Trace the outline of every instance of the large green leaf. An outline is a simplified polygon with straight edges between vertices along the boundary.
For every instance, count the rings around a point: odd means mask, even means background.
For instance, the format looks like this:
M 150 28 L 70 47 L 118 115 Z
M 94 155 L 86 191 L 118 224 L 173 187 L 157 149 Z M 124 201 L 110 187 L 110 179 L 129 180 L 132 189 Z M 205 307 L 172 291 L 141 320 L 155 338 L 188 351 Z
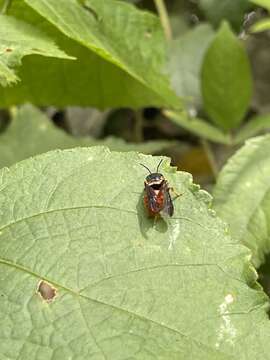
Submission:
M 225 19 L 229 21 L 234 28 L 238 31 L 240 30 L 244 22 L 244 16 L 248 11 L 251 5 L 249 0 L 221 0 L 223 1 L 217 0 L 199 0 L 199 6 L 204 12 L 208 20 L 213 24 L 217 26 Z
M 231 31 L 227 23 L 223 23 L 210 47 L 206 53 L 202 68 L 202 92 L 205 108 L 209 115 L 212 121 L 225 130 L 229 130 L 238 126 L 242 121 L 250 103 L 252 90 L 252 84 L 250 66 L 247 54 L 244 48 L 240 42 Z
M 77 138 L 71 136 L 54 126 L 46 116 L 37 109 L 30 105 L 26 105 L 19 109 L 5 133 L 0 136 L 0 168 L 11 165 L 19 161 L 41 153 L 56 149 L 64 149 L 79 146 L 84 147 L 96 145 L 105 145 L 112 150 L 123 151 L 139 151 L 145 153 L 152 153 L 159 152 L 163 149 L 177 144 L 179 147 L 179 143 L 170 141 L 151 141 L 140 144 L 132 143 L 127 143 L 121 139 L 110 137 L 103 140 L 98 140 L 89 137 Z
M 247 245 L 252 250 L 254 263 L 258 267 L 264 260 L 265 256 L 270 250 L 270 235 L 269 231 L 270 217 L 270 185 L 269 181 L 270 167 L 270 135 L 250 139 L 229 161 L 220 173 L 214 193 L 214 208 L 220 216 L 230 224 L 230 228 L 234 237 Z
M 32 24 L 46 32 L 54 40 L 70 55 L 76 57 L 77 61 L 62 62 L 55 60 L 49 61 L 39 57 L 29 57 L 24 61 L 19 73 L 22 83 L 8 89 L 1 89 L 0 96 L 2 106 L 28 101 L 40 105 L 55 104 L 61 106 L 74 104 L 79 105 L 89 105 L 101 108 L 113 106 L 130 106 L 137 107 L 145 105 L 172 106 L 180 107 L 179 99 L 170 88 L 169 81 L 165 73 L 166 55 L 166 44 L 162 28 L 158 18 L 154 15 L 135 8 L 135 6 L 121 1 L 93 0 L 86 1 L 84 7 L 76 0 L 64 1 L 44 0 L 40 1 L 14 0 L 8 13 Z
M 0 85 L 5 86 L 18 81 L 20 79 L 16 76 L 14 68 L 20 65 L 22 57 L 27 55 L 36 54 L 49 57 L 53 57 L 66 59 L 70 59 L 63 51 L 59 50 L 52 40 L 43 33 L 32 26 L 26 23 L 5 15 L 0 15 Z
M 255 274 L 249 262 L 249 251 L 230 237 L 225 226 L 209 209 L 209 196 L 193 184 L 189 174 L 177 172 L 169 166 L 168 159 L 162 163 L 161 170 L 172 186 L 183 195 L 174 202 L 175 214 L 169 221 L 147 219 L 143 206 L 142 193 L 145 170 L 139 163 L 155 168 L 160 159 L 133 153 L 111 153 L 106 149 L 99 147 L 90 149 L 80 149 L 51 152 L 22 162 L 0 172 L 0 341 L 1 359 L 40 360 L 85 359 L 182 359 L 193 360 L 270 359 L 268 304 L 267 297 L 255 284 Z M 56 291 L 55 300 L 47 303 L 43 297 L 53 297 L 52 285 Z

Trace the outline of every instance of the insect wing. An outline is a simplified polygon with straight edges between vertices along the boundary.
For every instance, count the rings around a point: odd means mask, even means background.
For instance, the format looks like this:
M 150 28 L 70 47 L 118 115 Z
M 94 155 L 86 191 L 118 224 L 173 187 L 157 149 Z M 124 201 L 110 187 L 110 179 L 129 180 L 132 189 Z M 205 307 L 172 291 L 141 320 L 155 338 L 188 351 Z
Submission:
M 149 210 L 153 213 L 158 213 L 160 211 L 160 207 L 158 202 L 157 201 L 157 197 L 155 191 L 149 186 L 145 185 L 145 189 L 147 198 L 148 200 L 148 204 Z
M 171 217 L 173 215 L 174 211 L 173 201 L 172 200 L 169 191 L 169 189 L 166 184 L 166 188 L 164 190 L 164 207 L 162 211 L 165 215 L 169 215 Z

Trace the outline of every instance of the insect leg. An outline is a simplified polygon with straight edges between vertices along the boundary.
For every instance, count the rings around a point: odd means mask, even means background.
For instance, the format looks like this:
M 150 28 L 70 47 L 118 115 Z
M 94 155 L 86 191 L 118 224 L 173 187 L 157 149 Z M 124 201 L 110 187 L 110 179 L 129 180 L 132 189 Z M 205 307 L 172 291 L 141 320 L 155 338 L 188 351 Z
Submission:
M 176 199 L 184 194 L 185 193 L 179 193 L 176 191 L 175 190 L 173 187 L 169 187 L 169 190 L 173 192 L 175 196 L 172 200 L 172 201 L 176 200 Z

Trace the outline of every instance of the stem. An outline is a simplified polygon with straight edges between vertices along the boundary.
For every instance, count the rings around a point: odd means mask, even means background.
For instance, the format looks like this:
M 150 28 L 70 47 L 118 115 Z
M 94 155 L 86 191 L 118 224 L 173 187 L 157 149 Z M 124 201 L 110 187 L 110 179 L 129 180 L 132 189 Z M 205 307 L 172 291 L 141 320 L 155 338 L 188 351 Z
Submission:
M 166 38 L 168 41 L 172 39 L 172 31 L 168 14 L 164 1 L 165 0 L 154 0 L 156 6 L 160 19 L 161 23 L 165 33 Z
M 2 15 L 7 13 L 8 10 L 11 4 L 11 1 L 13 0 L 4 0 L 3 3 L 2 7 L 0 11 L 0 12 Z
M 144 121 L 143 116 L 143 111 L 141 110 L 136 110 L 134 113 L 135 122 L 134 131 L 134 138 L 135 142 L 139 143 L 143 141 L 143 125 Z
M 207 140 L 203 139 L 201 139 L 201 143 L 202 145 L 208 160 L 210 166 L 215 179 L 217 178 L 218 172 L 218 168 L 214 154 L 212 149 L 211 146 Z

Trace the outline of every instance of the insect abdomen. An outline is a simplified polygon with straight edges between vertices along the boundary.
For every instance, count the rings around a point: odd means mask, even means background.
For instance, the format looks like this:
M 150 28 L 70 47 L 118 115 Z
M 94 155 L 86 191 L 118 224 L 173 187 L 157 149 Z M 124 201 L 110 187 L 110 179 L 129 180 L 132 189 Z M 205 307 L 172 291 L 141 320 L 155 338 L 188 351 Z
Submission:
M 164 197 L 162 193 L 161 192 L 150 202 L 147 195 L 144 196 L 144 203 L 145 207 L 148 212 L 148 214 L 150 217 L 154 217 L 158 215 L 163 208 L 164 206 Z

